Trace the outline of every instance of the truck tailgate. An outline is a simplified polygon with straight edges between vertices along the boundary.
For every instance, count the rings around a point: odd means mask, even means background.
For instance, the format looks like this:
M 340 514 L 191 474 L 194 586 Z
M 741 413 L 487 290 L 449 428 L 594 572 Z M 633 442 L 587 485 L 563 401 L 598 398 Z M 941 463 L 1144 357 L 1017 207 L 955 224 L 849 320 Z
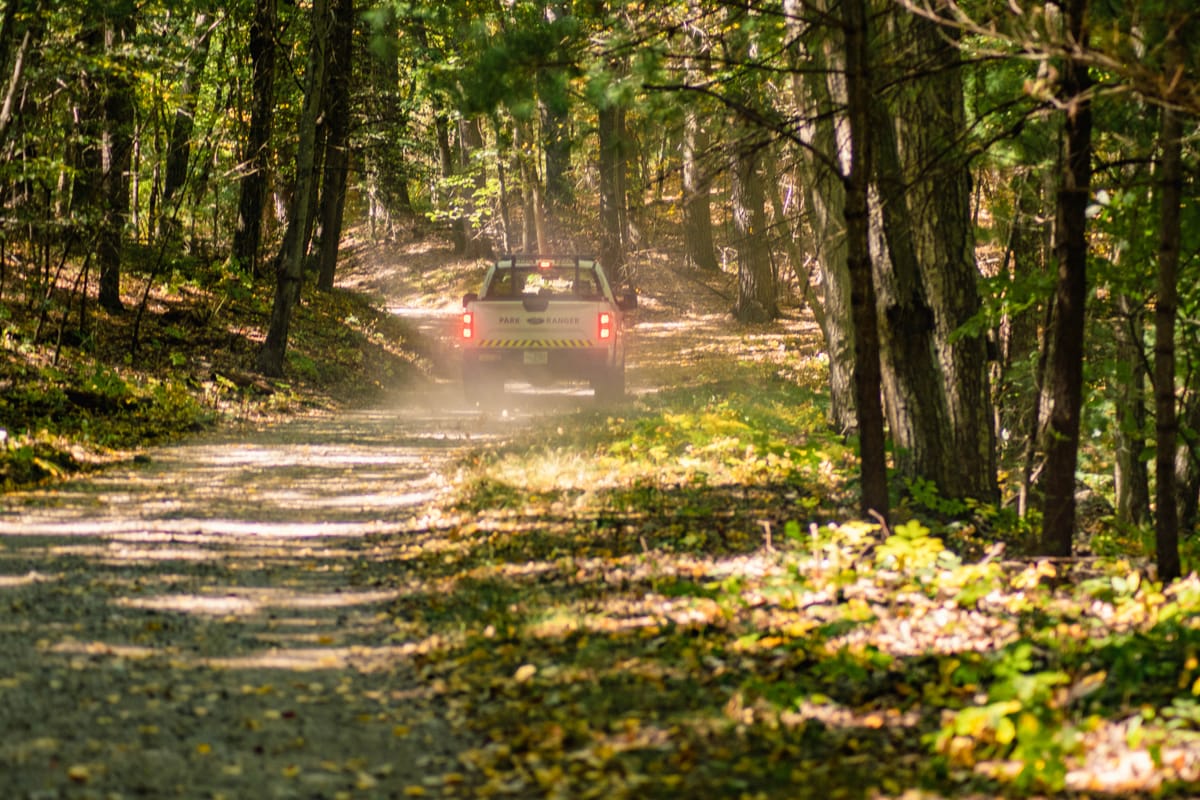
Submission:
M 600 342 L 597 303 L 563 300 L 549 302 L 544 310 L 529 310 L 520 302 L 507 301 L 477 303 L 472 309 L 478 316 L 479 338 L 475 345 L 480 348 L 551 349 L 565 349 L 604 346 L 605 342 Z

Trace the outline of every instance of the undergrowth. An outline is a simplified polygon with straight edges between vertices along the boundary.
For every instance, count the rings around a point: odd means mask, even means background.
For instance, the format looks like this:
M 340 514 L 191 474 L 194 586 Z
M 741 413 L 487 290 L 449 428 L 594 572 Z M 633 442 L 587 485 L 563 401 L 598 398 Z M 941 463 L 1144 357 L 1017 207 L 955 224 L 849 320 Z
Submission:
M 404 323 L 351 292 L 318 293 L 307 285 L 291 326 L 285 380 L 266 380 L 254 373 L 254 358 L 270 318 L 270 287 L 230 278 L 230 269 L 189 265 L 189 278 L 176 271 L 156 281 L 139 311 L 148 273 L 135 271 L 125 277 L 125 311 L 113 313 L 91 305 L 80 310 L 78 297 L 63 291 L 46 291 L 39 273 L 9 275 L 0 295 L 0 491 L 63 477 L 80 469 L 129 457 L 137 448 L 210 427 L 222 421 L 262 420 L 359 399 L 370 392 L 412 381 L 425 369 L 414 336 Z
M 1158 794 L 1189 797 L 1200 775 L 1200 637 L 1190 620 L 1200 609 L 1200 592 L 1194 577 L 1164 592 L 1136 564 L 1137 553 L 1068 565 L 1023 556 L 1031 531 L 1005 509 L 944 499 L 930 485 L 896 486 L 896 512 L 890 526 L 855 521 L 855 462 L 849 445 L 825 426 L 818 385 L 771 366 L 740 364 L 732 377 L 644 396 L 617 413 L 590 411 L 548 423 L 518 445 L 478 451 L 463 465 L 454 505 L 467 521 L 453 535 L 462 556 L 438 553 L 439 564 L 504 600 L 484 603 L 467 587 L 435 603 L 467 638 L 460 661 L 429 666 L 436 674 L 453 667 L 461 713 L 507 747 L 478 754 L 480 768 L 499 786 L 529 784 L 538 796 L 897 796 L 918 786 L 938 796 Z

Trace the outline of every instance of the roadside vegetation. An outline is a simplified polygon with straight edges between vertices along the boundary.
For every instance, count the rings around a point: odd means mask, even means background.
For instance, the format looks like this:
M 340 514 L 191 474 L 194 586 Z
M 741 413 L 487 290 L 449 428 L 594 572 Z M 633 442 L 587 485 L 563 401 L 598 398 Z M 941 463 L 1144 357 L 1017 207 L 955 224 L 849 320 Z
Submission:
M 1147 578 L 1148 552 L 1138 541 L 1099 534 L 1106 556 L 1065 560 L 1032 557 L 1037 538 L 1014 513 L 947 502 L 928 490 L 910 492 L 889 525 L 857 521 L 854 451 L 828 428 L 820 403 L 821 369 L 812 357 L 793 353 L 765 365 L 716 358 L 688 385 L 646 396 L 618 411 L 590 411 L 545 425 L 511 445 L 478 452 L 462 469 L 438 548 L 406 547 L 398 557 L 409 590 L 389 611 L 408 634 L 435 643 L 419 662 L 457 717 L 491 743 L 467 755 L 468 772 L 484 783 L 479 794 L 560 797 L 785 797 L 1192 796 L 1200 780 L 1200 640 L 1190 620 L 1200 611 L 1200 584 L 1194 576 L 1167 589 Z M 427 576 L 414 591 L 411 574 Z
M 293 325 L 294 349 L 289 353 L 287 379 L 268 379 L 253 372 L 253 358 L 270 315 L 270 293 L 219 265 L 206 270 L 189 264 L 175 276 L 161 277 L 131 269 L 126 298 L 130 310 L 114 314 L 46 283 L 37 268 L 8 269 L 0 298 L 0 489 L 9 490 L 135 456 L 139 448 L 224 423 L 253 423 L 360 400 L 379 390 L 411 382 L 429 368 L 415 336 L 403 321 L 385 311 L 367 294 L 345 291 L 306 294 Z

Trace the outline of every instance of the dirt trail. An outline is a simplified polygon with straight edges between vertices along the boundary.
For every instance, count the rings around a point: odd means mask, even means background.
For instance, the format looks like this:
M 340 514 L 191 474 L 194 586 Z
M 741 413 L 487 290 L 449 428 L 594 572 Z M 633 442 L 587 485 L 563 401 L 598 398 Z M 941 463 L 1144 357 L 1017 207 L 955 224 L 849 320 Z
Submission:
M 430 646 L 428 629 L 393 612 L 402 591 L 425 580 L 395 554 L 404 548 L 436 548 L 443 520 L 436 500 L 449 483 L 453 463 L 465 450 L 514 436 L 535 416 L 571 413 L 592 402 L 586 391 L 513 392 L 504 408 L 484 412 L 464 406 L 451 364 L 428 391 L 405 394 L 375 408 L 303 419 L 260 431 L 231 431 L 152 451 L 140 463 L 38 491 L 0 496 L 0 796 L 7 798 L 110 797 L 393 797 L 465 793 L 461 754 L 481 745 L 443 704 L 412 658 Z M 725 337 L 741 337 L 718 312 L 701 316 L 647 293 L 630 365 L 631 392 L 646 391 L 667 378 L 667 365 L 686 373 Z M 434 341 L 438 358 L 454 355 L 444 336 L 454 308 L 414 301 L 407 312 Z M 428 266 L 392 266 L 396 275 L 414 282 Z M 684 315 L 707 330 L 686 332 L 677 323 Z
M 397 590 L 380 590 L 378 577 L 397 569 L 381 545 L 381 535 L 427 525 L 421 510 L 445 485 L 444 471 L 457 452 L 508 432 L 521 421 L 482 416 L 455 403 L 453 386 L 429 394 L 400 397 L 392 405 L 317 419 L 303 419 L 265 431 L 209 437 L 149 453 L 149 462 L 41 491 L 4 497 L 0 523 L 0 653 L 0 770 L 6 797 L 124 796 L 335 797 L 341 791 L 393 796 L 458 769 L 456 750 L 469 745 L 427 698 L 426 689 L 405 658 L 419 644 L 386 612 Z

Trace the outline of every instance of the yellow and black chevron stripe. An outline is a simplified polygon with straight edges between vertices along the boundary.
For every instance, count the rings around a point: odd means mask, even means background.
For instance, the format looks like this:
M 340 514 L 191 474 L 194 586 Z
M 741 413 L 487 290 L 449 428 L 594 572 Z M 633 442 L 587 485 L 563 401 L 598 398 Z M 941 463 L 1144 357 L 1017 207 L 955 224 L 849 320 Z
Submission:
M 540 349 L 558 349 L 583 348 L 592 346 L 591 341 L 584 339 L 483 339 L 478 342 L 477 347 L 484 348 Z

